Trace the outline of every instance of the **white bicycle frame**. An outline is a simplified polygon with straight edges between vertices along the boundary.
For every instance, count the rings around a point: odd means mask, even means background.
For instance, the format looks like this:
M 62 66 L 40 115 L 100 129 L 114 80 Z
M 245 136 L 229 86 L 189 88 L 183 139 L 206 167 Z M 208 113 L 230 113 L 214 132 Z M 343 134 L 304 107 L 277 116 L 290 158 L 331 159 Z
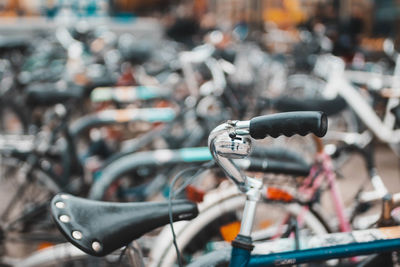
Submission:
M 329 73 L 327 79 L 328 80 L 326 88 L 324 90 L 324 95 L 328 97 L 333 97 L 338 94 L 343 98 L 372 133 L 380 140 L 389 144 L 396 144 L 400 142 L 400 130 L 394 130 L 395 120 L 395 116 L 391 113 L 391 109 L 397 106 L 400 102 L 397 97 L 390 97 L 387 104 L 384 118 L 382 121 L 367 101 L 361 94 L 358 89 L 353 86 L 350 81 L 354 74 L 354 80 L 358 82 L 362 76 L 362 72 L 345 71 L 345 63 L 339 58 L 330 55 L 326 56 L 330 66 L 326 68 L 325 73 Z M 392 90 L 397 96 L 400 92 L 400 57 L 398 57 L 396 61 L 396 65 L 393 76 L 389 76 L 385 75 L 385 77 L 391 77 L 392 86 Z M 369 142 L 372 136 L 365 134 L 362 135 L 358 134 L 358 136 L 349 136 L 353 139 L 360 138 L 365 141 Z M 372 78 L 376 78 L 376 75 L 372 74 Z M 365 74 L 364 78 L 367 78 L 367 74 Z

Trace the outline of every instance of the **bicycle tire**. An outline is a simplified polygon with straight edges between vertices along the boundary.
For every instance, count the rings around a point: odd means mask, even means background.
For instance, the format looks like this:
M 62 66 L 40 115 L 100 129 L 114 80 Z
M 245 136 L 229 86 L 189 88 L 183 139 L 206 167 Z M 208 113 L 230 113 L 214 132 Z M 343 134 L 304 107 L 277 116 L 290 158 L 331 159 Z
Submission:
M 70 243 L 61 243 L 45 249 L 39 250 L 35 252 L 29 256 L 21 260 L 16 261 L 12 263 L 13 266 L 22 267 L 50 267 L 57 266 L 80 267 L 105 267 L 114 266 L 118 263 L 114 262 L 109 262 L 106 258 L 102 258 L 91 256 L 85 253 Z M 114 260 L 118 259 L 118 255 L 115 255 Z M 117 266 L 128 266 L 125 264 L 121 264 Z
M 188 267 L 225 267 L 229 266 L 229 264 L 231 257 L 231 248 L 219 251 L 214 251 L 201 256 L 201 257 L 198 258 L 193 262 L 186 266 Z
M 48 202 L 53 195 L 62 190 L 54 180 L 38 167 L 30 166 L 31 169 L 25 173 L 25 170 L 28 163 L 13 157 L 8 157 L 5 159 L 1 157 L 1 166 L 0 181 L 2 185 L 2 201 L 0 209 L 0 229 L 4 235 L 0 241 L 0 245 L 5 248 L 4 255 L 10 254 L 7 248 L 11 243 L 11 255 L 16 251 L 12 247 L 15 242 L 24 244 L 24 248 L 30 250 L 33 243 L 49 240 L 49 231 L 48 226 L 53 224 L 46 212 L 47 210 Z M 7 238 L 8 234 L 11 234 L 11 238 Z M 33 242 L 32 244 L 28 240 Z
M 165 168 L 169 168 L 181 164 L 190 164 L 203 163 L 209 161 L 210 154 L 204 153 L 204 148 L 192 148 L 201 153 L 194 153 L 194 158 L 188 158 L 186 154 L 187 149 L 166 149 L 133 153 L 126 155 L 111 163 L 101 170 L 101 173 L 91 187 L 88 196 L 88 198 L 96 200 L 103 200 L 105 197 L 107 192 L 113 183 L 121 179 L 126 175 L 140 168 L 146 168 L 153 170 L 160 167 Z
M 216 218 L 222 214 L 226 214 L 231 211 L 240 210 L 244 205 L 245 196 L 239 192 L 235 186 L 223 188 L 223 186 L 206 195 L 205 201 L 199 204 L 200 215 L 191 221 L 174 223 L 175 232 L 176 232 L 178 245 L 181 251 L 184 251 L 195 236 L 206 228 Z M 150 267 L 159 267 L 172 266 L 176 261 L 176 255 L 172 241 L 172 236 L 170 230 L 170 226 L 166 226 L 157 238 L 153 247 L 150 252 Z M 310 212 L 307 212 L 304 217 L 305 225 L 316 233 L 328 233 L 323 224 Z M 287 212 L 298 216 L 301 208 L 299 204 L 294 204 L 291 206 L 287 205 L 283 205 Z

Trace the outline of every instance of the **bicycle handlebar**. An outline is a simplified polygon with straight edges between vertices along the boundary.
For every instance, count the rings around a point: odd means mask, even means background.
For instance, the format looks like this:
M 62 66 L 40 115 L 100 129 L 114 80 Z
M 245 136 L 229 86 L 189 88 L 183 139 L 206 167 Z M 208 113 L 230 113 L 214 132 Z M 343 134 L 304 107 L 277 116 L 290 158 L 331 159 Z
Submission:
M 268 135 L 275 138 L 281 135 L 290 136 L 297 134 L 304 136 L 310 133 L 314 133 L 317 137 L 322 137 L 326 134 L 328 125 L 327 120 L 327 116 L 321 112 L 313 112 L 291 112 L 268 115 L 256 117 L 250 120 L 249 132 L 251 137 L 255 139 L 263 139 Z
M 242 158 L 248 156 L 251 150 L 251 142 L 248 135 L 256 139 L 261 139 L 269 135 L 275 138 L 281 135 L 290 136 L 296 134 L 305 135 L 309 133 L 313 133 L 320 137 L 324 136 L 327 131 L 327 117 L 323 112 L 308 111 L 302 112 L 292 112 L 269 115 L 257 117 L 249 121 L 229 121 L 216 127 L 210 134 L 208 141 L 208 145 L 212 155 L 217 164 L 221 166 L 225 173 L 234 183 L 240 187 L 243 185 L 242 182 L 247 180 L 247 176 L 242 173 L 231 159 L 239 155 Z

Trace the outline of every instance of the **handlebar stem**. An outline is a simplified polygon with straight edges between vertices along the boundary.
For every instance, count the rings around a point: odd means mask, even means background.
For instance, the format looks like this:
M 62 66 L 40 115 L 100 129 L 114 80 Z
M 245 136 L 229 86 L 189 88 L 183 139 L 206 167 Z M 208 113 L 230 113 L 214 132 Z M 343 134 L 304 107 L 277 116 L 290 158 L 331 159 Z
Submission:
M 261 193 L 261 189 L 263 188 L 263 184 L 261 180 L 258 180 L 253 178 L 247 177 L 246 185 L 248 186 L 246 193 L 246 200 L 239 235 L 246 236 L 250 236 L 252 229 L 258 200 L 260 199 Z

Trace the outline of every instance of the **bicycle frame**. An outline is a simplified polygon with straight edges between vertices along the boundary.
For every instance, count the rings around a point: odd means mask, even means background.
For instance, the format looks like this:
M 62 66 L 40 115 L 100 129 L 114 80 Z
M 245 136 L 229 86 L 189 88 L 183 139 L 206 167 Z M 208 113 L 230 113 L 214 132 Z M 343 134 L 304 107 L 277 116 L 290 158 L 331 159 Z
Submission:
M 277 266 L 291 264 L 297 264 L 315 261 L 323 261 L 336 258 L 345 258 L 349 257 L 394 251 L 400 247 L 400 226 L 372 229 L 343 233 L 339 233 L 329 234 L 318 238 L 317 236 L 308 240 L 300 240 L 300 249 L 291 251 L 285 251 L 262 255 L 251 255 L 253 245 L 250 237 L 256 206 L 255 198 L 257 198 L 257 194 L 255 190 L 251 190 L 246 193 L 247 197 L 245 206 L 243 219 L 240 232 L 236 239 L 232 243 L 231 261 L 229 265 L 233 267 L 240 266 Z M 280 249 L 272 241 L 271 246 L 274 246 L 274 250 Z M 295 243 L 295 239 L 287 239 L 284 241 Z M 251 178 L 247 178 L 248 181 L 255 181 Z
M 297 264 L 306 263 L 314 261 L 323 261 L 331 259 L 342 258 L 361 255 L 365 255 L 393 251 L 400 247 L 400 238 L 393 238 L 395 239 L 376 240 L 368 242 L 352 243 L 341 245 L 335 245 L 331 247 L 324 247 L 301 250 L 263 255 L 250 255 L 250 251 L 240 248 L 233 248 L 230 265 L 234 267 L 239 266 L 255 267 L 258 266 L 277 266 L 291 264 Z
M 311 170 L 309 175 L 303 185 L 299 190 L 299 194 L 307 194 L 310 199 L 314 196 L 317 191 L 321 186 L 324 180 L 326 179 L 329 185 L 329 189 L 337 217 L 338 217 L 340 231 L 347 232 L 351 230 L 350 222 L 346 216 L 344 204 L 340 194 L 338 186 L 336 180 L 336 176 L 333 170 L 331 159 L 327 154 L 322 151 L 318 153 L 317 157 L 317 161 L 322 165 L 322 171 L 318 175 L 318 165 L 314 165 Z M 311 189 L 306 187 L 311 183 Z
M 332 201 L 333 206 L 335 210 L 335 214 L 338 219 L 339 229 L 342 232 L 347 232 L 352 230 L 348 214 L 345 207 L 339 190 L 331 157 L 324 151 L 323 145 L 320 139 L 313 137 L 317 147 L 316 161 L 313 165 L 307 178 L 302 183 L 302 184 L 298 190 L 300 196 L 305 196 L 306 201 L 312 200 L 315 195 L 321 187 L 325 180 L 327 182 Z M 371 182 L 373 187 L 373 191 L 362 191 L 359 197 L 359 201 L 363 203 L 370 203 L 379 200 L 389 192 L 382 181 L 381 177 L 373 170 L 369 170 Z M 301 216 L 298 216 L 297 220 L 301 225 L 302 221 Z M 309 206 L 303 206 L 304 210 L 309 209 Z M 268 195 L 266 199 L 270 199 Z M 273 196 L 271 200 L 274 200 Z
M 221 166 L 225 173 L 238 187 L 246 196 L 246 198 L 240 230 L 232 244 L 232 249 L 230 266 L 273 266 L 303 263 L 313 261 L 327 260 L 335 258 L 339 258 L 348 257 L 393 251 L 400 247 L 400 227 L 374 229 L 344 233 L 331 234 L 315 243 L 311 237 L 312 242 L 306 243 L 300 240 L 296 237 L 294 241 L 296 249 L 300 248 L 300 250 L 291 251 L 287 251 L 280 253 L 273 253 L 265 255 L 252 256 L 251 253 L 254 247 L 251 235 L 256 212 L 257 204 L 261 197 L 261 191 L 264 187 L 262 181 L 243 175 L 231 159 L 248 155 L 251 148 L 251 140 L 245 138 L 249 135 L 249 122 L 245 121 L 229 121 L 217 127 L 212 131 L 209 137 L 208 143 L 211 153 L 217 164 Z M 387 213 L 390 205 L 384 205 L 383 215 Z
M 328 83 L 324 93 L 328 95 L 337 94 L 344 98 L 349 105 L 361 120 L 375 136 L 385 143 L 396 143 L 400 142 L 400 130 L 392 130 L 395 123 L 395 118 L 391 111 L 391 109 L 400 103 L 398 98 L 394 97 L 389 98 L 388 104 L 386 108 L 385 116 L 383 120 L 380 119 L 373 109 L 367 102 L 357 89 L 353 87 L 346 77 L 346 73 L 344 69 L 344 63 L 335 58 L 332 63 L 332 67 L 328 79 Z M 400 56 L 396 61 L 396 65 L 392 81 L 392 87 L 395 92 L 398 93 L 400 89 L 400 81 L 396 78 L 400 73 Z

